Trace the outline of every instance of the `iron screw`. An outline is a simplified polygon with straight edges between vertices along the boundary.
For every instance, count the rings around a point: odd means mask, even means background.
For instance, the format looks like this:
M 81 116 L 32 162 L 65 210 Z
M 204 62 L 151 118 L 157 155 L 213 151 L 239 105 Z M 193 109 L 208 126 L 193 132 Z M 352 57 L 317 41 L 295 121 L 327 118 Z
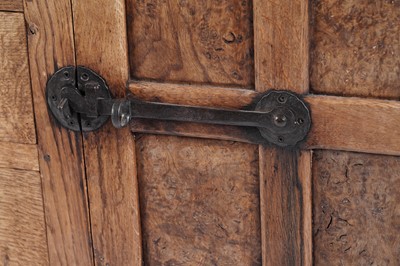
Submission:
M 287 122 L 287 117 L 285 115 L 281 114 L 278 114 L 274 116 L 274 124 L 279 127 L 283 127 L 286 126 Z
M 83 73 L 81 76 L 81 79 L 84 81 L 88 81 L 89 79 L 89 77 L 87 73 Z
M 285 103 L 286 101 L 286 97 L 284 95 L 280 95 L 278 98 L 278 102 L 281 103 Z

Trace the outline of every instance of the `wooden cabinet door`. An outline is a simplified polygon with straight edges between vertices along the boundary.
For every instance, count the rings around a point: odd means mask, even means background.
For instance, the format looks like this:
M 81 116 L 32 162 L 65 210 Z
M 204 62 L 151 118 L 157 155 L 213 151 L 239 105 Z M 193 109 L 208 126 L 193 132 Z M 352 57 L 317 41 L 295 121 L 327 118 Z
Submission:
M 399 34 L 399 1 L 364 2 L 357 0 L 283 1 L 257 0 L 205 1 L 113 0 L 59 1 L 25 0 L 25 17 L 27 22 L 30 65 L 38 140 L 50 265 L 312 265 L 398 265 L 400 256 L 400 173 Z M 303 96 L 311 111 L 312 127 L 307 139 L 295 148 L 285 149 L 255 143 L 240 127 L 158 121 L 134 120 L 128 128 L 116 129 L 109 123 L 96 132 L 84 133 L 71 132 L 58 125 L 47 111 L 44 91 L 47 79 L 58 69 L 69 65 L 82 65 L 99 73 L 107 82 L 115 97 L 124 97 L 128 92 L 143 100 L 189 105 L 245 109 L 263 92 L 273 89 L 289 90 Z

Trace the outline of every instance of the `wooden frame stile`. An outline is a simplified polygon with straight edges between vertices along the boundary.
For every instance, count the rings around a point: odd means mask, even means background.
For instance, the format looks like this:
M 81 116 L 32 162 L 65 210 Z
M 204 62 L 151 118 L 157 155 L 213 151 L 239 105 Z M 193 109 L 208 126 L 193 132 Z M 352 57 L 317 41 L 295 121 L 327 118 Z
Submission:
M 260 196 L 262 255 L 263 265 L 312 265 L 312 225 L 311 186 L 311 151 L 286 150 L 260 146 L 259 150 L 260 166 Z M 262 92 L 271 88 L 291 90 L 299 94 L 307 94 L 309 85 L 308 75 L 309 55 L 309 13 L 308 0 L 285 1 L 254 0 L 254 30 L 256 90 Z
M 88 203 L 83 153 L 82 137 L 80 133 L 70 131 L 58 125 L 48 113 L 46 104 L 45 89 L 48 77 L 59 68 L 69 65 L 75 65 L 75 56 L 71 7 L 70 0 L 47 1 L 43 0 L 24 0 L 25 19 L 28 29 L 28 48 L 33 99 L 36 122 L 38 141 L 39 158 L 45 213 L 49 259 L 49 265 L 93 265 L 93 254 L 91 244 Z
M 142 248 L 139 209 L 139 199 L 136 169 L 135 144 L 134 138 L 129 129 L 116 129 L 109 123 L 99 131 L 84 134 L 84 148 L 90 205 L 93 242 L 95 261 L 96 265 L 142 265 Z M 105 78 L 114 97 L 124 97 L 126 90 L 126 83 L 129 78 L 125 0 L 88 0 L 82 1 L 72 0 L 74 18 L 76 54 L 77 65 L 83 65 L 95 71 Z

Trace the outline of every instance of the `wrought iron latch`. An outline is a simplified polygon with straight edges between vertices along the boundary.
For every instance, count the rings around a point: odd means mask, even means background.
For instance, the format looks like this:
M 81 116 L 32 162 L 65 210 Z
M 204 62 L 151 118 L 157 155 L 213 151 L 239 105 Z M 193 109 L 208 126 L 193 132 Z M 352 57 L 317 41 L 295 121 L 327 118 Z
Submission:
M 139 118 L 163 120 L 195 122 L 199 123 L 229 125 L 258 128 L 262 136 L 269 142 L 283 147 L 295 145 L 304 139 L 308 133 L 311 125 L 310 113 L 304 102 L 296 95 L 290 92 L 271 90 L 263 95 L 252 110 L 236 110 L 188 106 L 143 101 L 136 99 L 112 99 L 110 92 L 104 79 L 90 69 L 83 67 L 64 67 L 52 75 L 47 84 L 46 92 L 48 106 L 55 118 L 62 126 L 75 131 L 91 131 L 99 129 L 111 116 L 112 124 L 117 128 L 127 126 L 132 119 Z

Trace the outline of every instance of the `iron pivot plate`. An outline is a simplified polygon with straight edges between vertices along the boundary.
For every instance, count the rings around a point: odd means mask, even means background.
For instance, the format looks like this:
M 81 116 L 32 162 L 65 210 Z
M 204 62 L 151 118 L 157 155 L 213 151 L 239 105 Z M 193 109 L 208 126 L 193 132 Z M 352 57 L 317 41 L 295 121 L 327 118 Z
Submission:
M 102 78 L 90 69 L 83 67 L 66 67 L 57 71 L 49 80 L 47 86 L 47 101 L 49 109 L 56 119 L 62 126 L 75 131 L 91 131 L 100 128 L 110 116 L 114 126 L 118 128 L 126 126 L 134 118 L 193 122 L 211 124 L 231 125 L 258 128 L 262 137 L 269 142 L 282 147 L 293 146 L 304 139 L 310 130 L 311 122 L 310 112 L 304 102 L 295 94 L 288 91 L 271 90 L 262 95 L 260 99 L 254 106 L 253 110 L 236 110 L 177 105 L 142 101 L 138 99 L 112 99 L 106 83 Z
M 92 131 L 98 129 L 108 121 L 109 116 L 105 115 L 98 115 L 96 108 L 98 99 L 111 99 L 111 95 L 105 80 L 93 71 L 87 68 L 80 66 L 77 67 L 69 66 L 60 69 L 51 76 L 47 83 L 46 94 L 48 107 L 56 119 L 62 126 L 74 131 Z M 79 100 L 83 99 L 85 102 L 84 106 Z M 81 110 L 85 108 L 88 110 Z

